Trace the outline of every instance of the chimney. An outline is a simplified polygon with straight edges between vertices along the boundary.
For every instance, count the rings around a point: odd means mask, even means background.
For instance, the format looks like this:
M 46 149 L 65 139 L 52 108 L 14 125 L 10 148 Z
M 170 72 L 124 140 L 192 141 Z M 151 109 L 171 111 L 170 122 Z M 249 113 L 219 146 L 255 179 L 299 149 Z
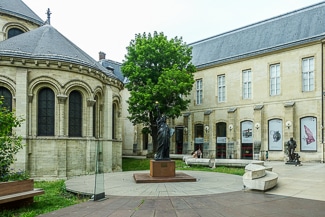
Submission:
M 105 53 L 101 51 L 99 53 L 99 60 L 104 60 L 106 57 L 106 53 Z

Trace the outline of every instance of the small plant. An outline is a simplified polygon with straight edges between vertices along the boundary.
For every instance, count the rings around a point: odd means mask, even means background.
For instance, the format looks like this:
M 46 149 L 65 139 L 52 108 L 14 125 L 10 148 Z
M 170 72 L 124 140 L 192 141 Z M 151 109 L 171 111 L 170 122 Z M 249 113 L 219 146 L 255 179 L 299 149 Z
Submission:
M 0 181 L 2 182 L 7 181 L 17 181 L 26 180 L 30 178 L 30 176 L 28 172 L 26 171 L 21 170 L 15 171 L 14 169 L 10 169 L 10 171 L 7 175 L 6 173 L 5 175 L 0 177 Z
M 3 96 L 0 99 L 0 157 L 1 155 L 0 162 L 0 181 L 8 181 L 11 173 L 10 169 L 10 165 L 16 160 L 15 156 L 18 152 L 23 146 L 21 142 L 22 138 L 16 135 L 12 129 L 21 125 L 23 119 L 16 117 L 14 113 L 9 110 L 3 103 Z

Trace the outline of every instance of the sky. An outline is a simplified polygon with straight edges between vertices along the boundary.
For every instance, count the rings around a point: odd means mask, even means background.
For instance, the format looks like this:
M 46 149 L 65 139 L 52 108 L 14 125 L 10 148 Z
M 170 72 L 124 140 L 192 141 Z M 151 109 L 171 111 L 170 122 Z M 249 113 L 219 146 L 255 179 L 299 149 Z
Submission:
M 126 48 L 132 39 L 134 39 L 136 34 L 143 33 L 163 32 L 168 38 L 181 37 L 186 44 L 188 44 L 248 25 L 283 14 L 314 4 L 321 2 L 321 0 L 89 0 L 23 0 L 23 2 L 33 10 L 39 17 L 45 21 L 47 17 L 46 12 L 49 7 L 51 14 L 51 25 L 85 52 L 96 60 L 98 60 L 100 50 L 106 54 L 106 59 L 122 62 L 127 51 Z

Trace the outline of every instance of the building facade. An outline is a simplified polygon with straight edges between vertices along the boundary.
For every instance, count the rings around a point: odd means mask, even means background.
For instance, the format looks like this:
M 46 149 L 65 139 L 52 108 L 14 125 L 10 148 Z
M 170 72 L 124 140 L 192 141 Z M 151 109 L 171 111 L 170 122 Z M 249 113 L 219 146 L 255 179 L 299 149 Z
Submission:
M 324 134 L 323 130 L 324 122 L 324 103 L 323 99 L 324 87 L 323 71 L 324 67 L 324 46 L 325 26 L 320 24 L 324 21 L 325 9 L 325 3 L 323 2 L 228 32 L 193 43 L 193 61 L 198 70 L 195 75 L 196 80 L 191 97 L 191 103 L 187 112 L 175 122 L 176 127 L 186 129 L 187 134 L 183 133 L 183 149 L 192 150 L 200 146 L 206 157 L 252 159 L 264 159 L 266 150 L 270 160 L 286 160 L 286 142 L 292 137 L 298 142 L 296 150 L 300 155 L 302 161 L 309 161 L 324 162 Z M 182 142 L 174 142 L 176 146 Z
M 197 68 L 195 75 L 195 83 L 190 97 L 191 103 L 181 117 L 175 120 L 169 120 L 169 125 L 175 128 L 175 135 L 172 139 L 171 153 L 182 154 L 189 154 L 199 147 L 203 150 L 203 156 L 211 158 L 264 159 L 267 150 L 269 160 L 287 160 L 286 143 L 292 136 L 297 142 L 298 146 L 296 150 L 300 155 L 303 162 L 309 161 L 324 162 L 324 79 L 323 75 L 324 65 L 325 11 L 325 3 L 321 2 L 310 6 L 218 35 L 190 44 L 193 48 L 192 61 Z M 138 152 L 142 153 L 144 145 L 143 135 L 135 135 L 134 143 L 140 143 Z
M 178 119 L 168 120 L 169 126 L 175 128 L 175 133 L 171 140 L 170 152 L 177 154 L 190 154 L 200 147 L 204 158 L 264 159 L 267 150 L 269 160 L 286 160 L 286 143 L 292 136 L 298 143 L 296 150 L 300 155 L 303 162 L 324 162 L 324 49 L 325 27 L 325 1 L 317 4 L 246 26 L 190 44 L 193 48 L 192 61 L 197 68 L 189 107 Z M 127 118 L 127 101 L 129 94 L 123 85 L 126 81 L 120 70 L 121 64 L 107 59 L 101 51 L 99 61 L 94 60 L 50 25 L 50 19 L 46 23 L 20 0 L 0 0 L 0 29 L 0 95 L 4 96 L 5 104 L 19 116 L 25 119 L 21 127 L 15 129 L 17 134 L 23 136 L 24 148 L 17 156 L 15 167 L 28 170 L 33 178 L 44 179 L 67 178 L 73 176 L 94 173 L 96 169 L 96 161 L 101 161 L 103 172 L 122 171 L 122 155 L 145 155 L 153 151 L 151 135 L 142 133 L 143 126 L 139 125 L 134 126 Z
M 0 17 L 1 38 L 0 49 L 0 94 L 4 97 L 6 105 L 15 112 L 17 116 L 24 118 L 22 126 L 14 130 L 23 137 L 24 148 L 17 156 L 17 161 L 14 166 L 18 168 L 28 170 L 33 178 L 46 179 L 65 178 L 78 175 L 94 173 L 96 169 L 96 161 L 102 162 L 102 172 L 121 171 L 122 165 L 122 135 L 120 121 L 122 98 L 123 83 L 112 69 L 108 69 L 104 67 L 66 38 L 47 22 L 42 21 L 33 11 L 20 0 L 1 0 Z

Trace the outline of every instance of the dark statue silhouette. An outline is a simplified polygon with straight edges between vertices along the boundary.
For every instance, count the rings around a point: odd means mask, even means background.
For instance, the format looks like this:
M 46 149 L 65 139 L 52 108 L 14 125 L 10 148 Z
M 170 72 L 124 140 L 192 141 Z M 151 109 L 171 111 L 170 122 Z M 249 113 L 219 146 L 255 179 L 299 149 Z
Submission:
M 288 142 L 287 141 L 288 151 L 288 155 L 289 159 L 286 164 L 293 164 L 297 166 L 297 165 L 301 165 L 301 161 L 299 159 L 300 157 L 298 153 L 295 153 L 295 148 L 297 147 L 297 143 L 296 142 L 293 138 L 292 136 Z
M 157 125 L 157 143 L 158 141 L 157 149 L 156 153 L 154 157 L 155 160 L 170 160 L 169 152 L 170 150 L 170 138 L 173 134 L 174 130 L 168 127 L 167 123 L 166 122 L 167 118 L 165 115 L 161 115 L 158 108 L 158 104 L 157 103 L 156 108 L 158 113 L 158 117 L 156 121 Z

